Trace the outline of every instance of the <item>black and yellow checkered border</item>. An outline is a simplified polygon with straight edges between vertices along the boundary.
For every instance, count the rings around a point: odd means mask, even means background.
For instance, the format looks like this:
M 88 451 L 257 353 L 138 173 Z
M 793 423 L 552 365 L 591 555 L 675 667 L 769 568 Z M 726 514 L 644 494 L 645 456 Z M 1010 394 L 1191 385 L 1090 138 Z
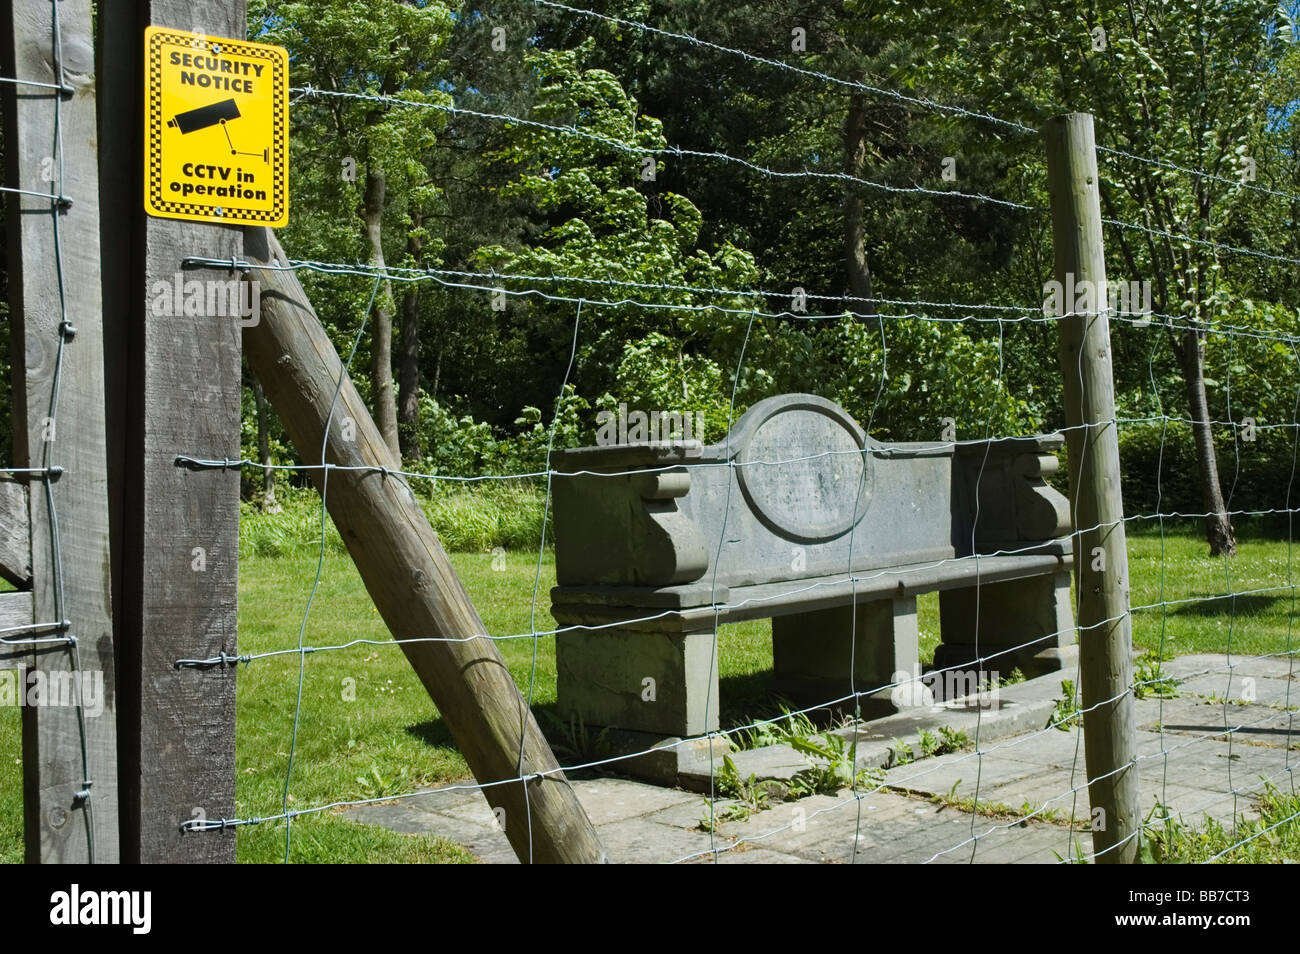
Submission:
M 217 215 L 214 210 L 219 206 L 186 202 L 177 202 L 164 198 L 162 164 L 162 54 L 164 46 L 181 46 L 192 50 L 196 34 L 178 31 L 174 33 L 157 32 L 151 35 L 147 58 L 148 62 L 147 86 L 149 98 L 148 118 L 149 136 L 147 183 L 150 211 L 198 217 L 225 222 L 278 222 L 286 215 L 288 194 L 287 183 L 287 64 L 284 57 L 271 50 L 232 39 L 220 38 L 221 49 L 238 56 L 266 59 L 272 64 L 273 123 L 272 166 L 272 183 L 273 207 L 267 211 L 222 207 L 222 214 Z

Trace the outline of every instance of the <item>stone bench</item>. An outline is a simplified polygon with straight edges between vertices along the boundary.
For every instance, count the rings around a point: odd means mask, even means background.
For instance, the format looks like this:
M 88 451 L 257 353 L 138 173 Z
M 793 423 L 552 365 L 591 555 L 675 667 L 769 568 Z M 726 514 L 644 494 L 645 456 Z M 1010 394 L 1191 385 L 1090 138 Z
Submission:
M 1006 674 L 1017 667 L 1030 676 L 1071 665 L 1077 655 L 1070 592 L 1069 502 L 1042 480 L 1056 469 L 1060 436 L 948 444 L 875 442 L 839 405 L 813 395 L 793 394 L 766 399 L 751 407 L 717 445 L 695 441 L 580 448 L 557 454 L 553 486 L 557 584 L 552 591 L 552 613 L 560 626 L 585 626 L 556 635 L 559 713 L 591 727 L 610 727 L 660 738 L 697 736 L 718 728 L 719 688 L 713 642 L 718 624 L 772 617 L 775 689 L 804 706 L 876 688 L 862 703 L 869 717 L 895 711 L 889 687 L 896 673 L 919 674 L 917 594 L 939 591 L 942 633 L 935 666 L 971 668 L 985 656 L 984 670 Z

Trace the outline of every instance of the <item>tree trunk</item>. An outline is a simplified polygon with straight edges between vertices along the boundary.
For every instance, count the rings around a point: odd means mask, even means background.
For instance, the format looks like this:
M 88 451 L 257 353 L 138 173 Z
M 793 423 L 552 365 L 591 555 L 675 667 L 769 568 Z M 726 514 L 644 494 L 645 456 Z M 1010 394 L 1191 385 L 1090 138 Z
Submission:
M 850 181 L 845 187 L 845 199 L 843 223 L 843 237 L 848 288 L 853 296 L 868 299 L 873 298 L 873 284 L 864 246 L 865 234 L 865 207 L 860 188 Z M 845 125 L 845 173 L 860 178 L 864 170 L 866 155 L 866 106 L 863 94 L 855 93 L 850 96 Z M 874 302 L 856 302 L 852 310 L 871 315 L 876 313 Z
M 399 382 L 398 427 L 403 459 L 417 460 L 423 457 L 419 429 L 419 392 L 421 345 L 421 324 L 419 284 L 409 283 L 403 299 L 402 318 L 399 345 Z M 412 212 L 407 248 L 412 261 L 418 265 L 422 255 L 422 240 L 419 234 L 423 218 L 422 213 Z
M 397 467 L 398 459 L 388 451 L 294 273 L 276 270 L 255 272 L 263 284 L 261 322 L 244 328 L 244 348 L 250 368 L 261 380 L 294 445 L 305 453 L 322 449 L 328 462 L 359 470 L 341 470 L 330 476 L 325 502 L 375 607 L 436 705 L 456 747 L 461 751 L 520 861 L 542 863 L 598 863 L 607 860 L 603 846 L 492 639 L 471 638 L 487 630 L 407 482 L 397 475 L 376 473 L 369 467 Z M 284 263 L 284 252 L 268 228 L 246 228 L 246 254 L 253 263 Z M 337 422 L 346 415 L 356 423 L 355 434 L 347 438 Z M 316 469 L 310 475 L 323 494 L 325 473 Z M 335 400 L 338 408 L 332 428 L 325 430 Z
M 438 399 L 440 380 L 442 359 L 444 350 L 444 344 L 443 339 L 439 336 L 434 368 L 434 372 L 430 391 L 430 395 L 436 402 Z
M 400 452 L 392 366 L 393 297 L 391 283 L 385 278 L 381 295 L 377 297 L 371 323 L 372 393 L 375 419 L 383 438 L 395 457 L 400 458 Z M 386 175 L 372 162 L 367 162 L 367 169 L 363 215 L 366 235 L 370 246 L 370 264 L 382 269 L 386 266 L 382 244 L 382 220 L 386 191 Z
M 1205 532 L 1212 556 L 1236 554 L 1236 542 L 1231 520 L 1227 513 L 1217 467 L 1217 459 L 1209 416 L 1203 369 L 1204 341 L 1200 333 L 1193 328 L 1183 332 L 1183 339 L 1177 353 L 1182 369 L 1196 449 L 1205 520 Z
M 263 497 L 261 503 L 261 510 L 266 513 L 278 513 L 282 511 L 275 494 L 275 472 L 270 469 L 271 461 L 269 446 L 269 434 L 268 409 L 263 388 L 259 379 L 254 375 L 250 375 L 252 389 L 255 400 L 258 454 L 259 460 L 263 467 Z

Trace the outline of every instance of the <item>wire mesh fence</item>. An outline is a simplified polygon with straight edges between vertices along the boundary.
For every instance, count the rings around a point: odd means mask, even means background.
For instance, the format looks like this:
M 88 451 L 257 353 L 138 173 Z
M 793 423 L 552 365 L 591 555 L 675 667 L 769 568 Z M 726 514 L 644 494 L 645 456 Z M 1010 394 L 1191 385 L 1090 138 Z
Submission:
M 857 813 L 848 860 L 857 860 L 864 833 L 863 800 L 882 792 L 920 791 L 927 774 L 973 773 L 971 795 L 954 784 L 947 799 L 970 816 L 965 837 L 937 846 L 927 860 L 977 860 L 982 840 L 1039 821 L 1059 827 L 1061 860 L 1096 860 L 1088 834 L 1099 821 L 1088 805 L 1088 787 L 1117 772 L 1137 771 L 1149 811 L 1138 836 L 1172 852 L 1171 832 L 1228 804 L 1226 841 L 1204 860 L 1223 860 L 1297 818 L 1296 810 L 1257 822 L 1257 799 L 1284 790 L 1294 799 L 1291 684 L 1294 680 L 1291 483 L 1252 498 L 1251 507 L 1232 509 L 1237 477 L 1251 466 L 1251 452 L 1264 447 L 1293 465 L 1300 419 L 1266 421 L 1229 407 L 1227 420 L 1186 417 L 1161 403 L 1155 369 L 1185 334 L 1280 352 L 1279 390 L 1297 389 L 1295 336 L 1285 331 L 1154 312 L 1109 310 L 1121 347 L 1148 351 L 1155 408 L 1143 416 L 1117 416 L 1104 426 L 1155 435 L 1154 507 L 1126 512 L 1123 522 L 1134 535 L 1131 619 L 1139 654 L 1135 678 L 1122 694 L 1081 709 L 1076 697 L 1080 671 L 1061 671 L 1063 695 L 1045 726 L 996 741 L 982 739 L 984 706 L 976 705 L 972 734 L 947 758 L 906 762 L 896 751 L 888 771 L 862 771 L 858 753 L 862 699 L 914 687 L 922 674 L 868 686 L 853 685 L 840 697 L 655 746 L 709 743 L 709 848 L 673 859 L 686 862 L 756 845 L 828 813 Z M 985 302 L 919 301 L 634 281 L 579 274 L 541 275 L 292 260 L 281 267 L 193 258 L 191 267 L 278 268 L 373 279 L 371 303 L 381 281 L 426 282 L 463 295 L 496 295 L 572 308 L 572 337 L 559 400 L 579 365 L 581 339 L 604 308 L 700 313 L 735 325 L 741 338 L 726 418 L 728 432 L 739 416 L 735 389 L 744 372 L 745 352 L 758 320 L 830 323 L 851 320 L 873 324 L 881 340 L 878 391 L 864 423 L 868 434 L 886 383 L 891 326 L 904 319 L 936 323 L 955 336 L 963 326 L 986 326 L 995 336 L 994 390 L 1003 390 L 1007 336 L 1025 325 L 1107 313 L 1106 300 L 1077 311 Z M 721 798 L 743 795 L 744 783 L 723 758 L 738 739 L 831 710 L 848 714 L 848 798 L 787 821 L 775 810 L 755 814 L 746 835 L 720 835 Z M 387 478 L 440 482 L 531 480 L 543 486 L 543 518 L 528 608 L 529 628 L 519 633 L 403 636 L 402 641 L 526 640 L 531 654 L 524 695 L 535 701 L 538 657 L 557 634 L 654 622 L 675 615 L 671 609 L 613 623 L 549 627 L 540 604 L 549 539 L 553 479 L 580 476 L 614 479 L 680 470 L 678 465 L 569 472 L 555 465 L 555 422 L 548 432 L 545 469 L 525 473 L 461 475 L 327 464 L 264 465 L 250 460 L 209 459 L 182 448 L 177 463 L 192 468 L 324 469 L 326 495 L 329 471 L 369 469 Z M 289 807 L 307 656 L 394 644 L 372 639 L 342 639 L 318 646 L 304 642 L 312 603 L 309 596 L 296 646 L 240 655 L 177 661 L 194 667 L 243 664 L 278 656 L 298 656 L 298 686 L 282 805 L 277 813 L 188 824 L 191 831 L 283 821 L 288 861 L 294 820 L 334 809 L 528 781 L 527 773 L 512 779 L 337 800 L 304 808 Z M 1186 454 L 1196 431 L 1225 431 L 1232 447 L 1234 479 L 1223 508 L 1198 513 L 1167 507 L 1165 458 Z M 1012 757 L 1019 747 L 1059 736 L 1070 739 L 1067 777 L 1047 776 L 1058 789 L 1013 809 L 981 791 L 985 764 Z M 1080 718 L 1125 696 L 1141 702 L 1135 763 L 1090 779 L 1084 764 Z M 1035 131 L 1020 123 L 819 73 L 633 21 L 539 0 L 577 17 L 595 17 L 783 70 L 1026 134 Z M 589 140 L 640 157 L 647 151 L 580 127 L 360 91 L 296 87 L 297 97 L 357 99 L 399 109 L 443 111 Z M 837 172 L 781 171 L 724 153 L 667 147 L 658 153 L 730 163 L 758 176 L 841 180 L 859 187 L 924 198 L 953 198 L 1041 213 L 1029 205 L 981 194 L 885 183 Z M 1236 557 L 1219 557 L 1221 579 L 1203 577 L 1205 560 L 1188 558 L 1185 528 L 1207 518 L 1235 520 L 1240 531 Z M 1224 253 L 1295 264 L 1292 258 L 1106 217 L 1106 226 Z M 848 584 L 851 633 L 859 587 L 903 570 L 888 567 L 865 573 L 854 567 L 851 541 L 843 574 L 802 586 L 792 582 L 769 599 L 784 599 L 810 589 Z M 1292 200 L 1293 195 L 1103 146 L 1109 160 L 1153 164 L 1183 175 Z M 709 669 L 716 670 L 722 616 L 741 606 L 716 597 L 729 502 L 722 499 L 721 534 L 711 543 L 714 632 Z M 993 418 L 963 423 L 981 438 L 933 442 L 933 447 L 984 447 L 975 486 L 984 478 L 989 443 L 1045 435 L 997 433 Z M 977 547 L 978 508 L 966 551 L 928 565 L 973 564 L 973 590 L 979 600 L 982 561 L 1020 551 Z M 840 454 L 868 456 L 867 448 L 699 466 L 787 468 Z M 980 653 L 978 620 L 972 657 L 946 669 L 988 672 L 1024 644 Z M 567 763 L 564 772 L 615 771 L 647 750 Z M 1197 753 L 1210 753 L 1222 769 L 1198 788 L 1184 778 L 1183 766 L 1208 771 Z M 1226 604 L 1226 632 L 1209 634 L 1180 623 L 1199 614 L 1219 625 Z M 826 303 L 822 313 L 809 313 L 806 301 Z M 855 673 L 852 638 L 846 672 Z M 353 346 L 366 333 L 363 317 Z M 984 787 L 1000 792 L 998 776 Z
M 176 667 L 204 670 L 287 659 L 292 714 L 279 803 L 231 818 L 195 818 L 180 824 L 196 837 L 213 830 L 284 824 L 284 861 L 292 860 L 295 835 L 316 816 L 341 809 L 519 785 L 565 773 L 622 772 L 643 757 L 702 745 L 707 753 L 706 847 L 667 860 L 712 860 L 853 815 L 844 861 L 859 861 L 873 830 L 872 798 L 920 792 L 954 811 L 955 822 L 933 823 L 925 862 L 978 861 L 991 844 L 1030 829 L 1044 834 L 1061 862 L 1092 861 L 1137 840 L 1153 858 L 1177 857 L 1208 828 L 1218 835 L 1197 842 L 1197 861 L 1240 859 L 1300 818 L 1294 778 L 1293 489 L 1300 425 L 1297 335 L 1283 328 L 1227 321 L 1211 308 L 1172 313 L 1110 308 L 1104 289 L 1079 305 L 1070 294 L 1054 309 L 1035 304 L 907 299 L 651 281 L 602 275 L 386 266 L 298 259 L 274 264 L 193 256 L 188 269 L 230 269 L 254 281 L 261 270 L 345 278 L 369 287 L 343 368 L 350 375 L 383 282 L 427 284 L 454 296 L 489 298 L 525 307 L 542 302 L 573 317 L 541 469 L 471 474 L 329 462 L 325 448 L 299 448 L 300 464 L 214 457 L 206 447 L 176 447 L 176 465 L 191 470 L 289 471 L 319 476 L 319 549 L 293 646 L 175 661 Z M 530 708 L 539 700 L 539 661 L 553 658 L 556 637 L 651 625 L 683 616 L 672 607 L 603 623 L 550 624 L 543 600 L 553 572 L 555 481 L 580 477 L 609 482 L 682 472 L 681 463 L 575 470 L 562 464 L 558 425 L 566 395 L 583 370 L 583 342 L 605 315 L 630 311 L 704 316 L 736 337 L 723 436 L 763 394 L 741 398 L 747 353 L 775 324 L 860 325 L 876 340 L 873 395 L 859 424 L 869 439 L 888 388 L 890 347 L 912 322 L 936 327 L 945 336 L 977 335 L 989 348 L 987 416 L 958 421 L 926 443 L 927 452 L 974 455 L 974 518 L 949 556 L 898 566 L 867 566 L 853 547 L 868 470 L 903 445 L 865 440 L 857 447 L 695 463 L 728 472 L 701 585 L 710 592 L 702 606 L 712 617 L 704 710 L 710 711 L 723 653 L 719 635 L 733 615 L 832 590 L 847 608 L 847 691 L 759 719 L 734 716 L 715 727 L 611 755 L 567 759 L 559 770 L 527 771 L 521 748 L 516 776 L 297 804 L 292 791 L 303 738 L 318 726 L 304 715 L 310 660 L 324 654 L 382 652 L 410 643 L 491 641 L 525 646 L 521 690 Z M 1043 441 L 1112 429 L 1123 454 L 1153 466 L 1119 520 L 1072 527 L 1070 536 L 1122 527 L 1129 534 L 1128 610 L 1098 623 L 1132 626 L 1135 678 L 1118 694 L 1081 705 L 1082 668 L 1076 657 L 1050 676 L 1061 686 L 1047 719 L 1011 735 L 991 724 L 987 694 L 1010 693 L 1019 682 L 1012 660 L 1043 645 L 1075 642 L 1075 623 L 1011 645 L 990 633 L 1002 623 L 979 609 L 1000 578 L 988 575 L 998 559 L 1041 553 L 1041 543 L 987 545 L 982 536 L 981 488 L 998 444 Z M 310 640 L 313 604 L 326 574 L 329 479 L 336 472 L 365 473 L 423 488 L 517 480 L 535 486 L 542 514 L 530 584 L 508 598 L 527 607 L 527 627 L 511 633 L 401 634 L 396 642 L 332 632 Z M 851 516 L 842 569 L 831 575 L 773 580 L 770 591 L 733 600 L 720 575 L 733 508 L 732 481 L 747 470 L 808 476 L 840 461 L 857 462 L 857 478 L 836 489 Z M 1107 421 L 1001 433 L 1017 358 L 1034 352 L 1014 337 L 1075 318 L 1108 320 L 1117 348 L 1148 355 L 1148 406 L 1124 408 Z M 967 656 L 859 685 L 857 621 L 871 594 L 911 573 L 967 574 L 974 601 L 973 643 Z M 404 95 L 302 85 L 291 90 L 299 102 L 342 100 L 423 114 L 430 111 L 582 140 L 631 157 L 684 157 L 736 167 L 736 174 L 791 181 L 828 181 L 913 202 L 957 201 L 1039 216 L 1048 211 L 1010 198 L 834 172 L 774 168 L 766 161 L 671 145 L 649 149 L 574 123 L 559 123 Z M 737 60 L 1017 135 L 1038 135 L 1025 123 L 805 68 L 661 27 L 546 0 L 533 3 L 581 20 L 595 19 Z M 780 808 L 735 770 L 734 754 L 757 739 L 797 740 L 833 778 L 816 789 L 836 798 L 809 811 L 793 799 Z M 968 713 L 974 720 L 936 745 L 933 733 L 919 736 L 922 759 L 895 738 L 883 763 L 863 704 L 883 696 L 906 700 L 895 708 Z M 1170 406 L 1164 374 L 1209 339 L 1226 352 L 1226 418 Z M 1143 802 L 1142 824 L 1120 843 L 1096 849 L 1091 834 L 1108 823 L 1089 802 L 1089 789 L 1121 773 L 1136 774 Z M 1087 766 L 1082 721 L 1123 701 L 1136 704 L 1136 724 L 1111 728 L 1135 734 L 1133 761 L 1100 773 Z M 1114 233 L 1282 265 L 1298 263 L 1290 256 L 1109 216 L 1101 220 Z M 1210 499 L 1199 512 L 1183 487 L 1205 443 L 1231 450 L 1231 479 L 1221 507 Z M 1146 164 L 1185 178 L 1295 202 L 1294 194 L 1102 145 L 1106 162 Z M 1293 395 L 1287 421 L 1233 400 L 1233 376 L 1246 366 L 1265 374 L 1271 394 Z M 1210 560 L 1190 540 L 1205 521 L 1230 522 L 1236 544 Z M 947 673 L 977 673 L 969 694 L 947 699 L 924 693 Z M 1246 477 L 1265 466 L 1288 475 L 1284 487 Z M 1037 745 L 1051 752 L 1050 766 L 1016 758 Z M 1097 557 L 1077 550 L 1061 555 L 1060 566 Z M 330 434 L 344 378 L 339 378 L 325 431 Z M 1004 799 L 1023 788 L 1032 794 L 1019 806 Z

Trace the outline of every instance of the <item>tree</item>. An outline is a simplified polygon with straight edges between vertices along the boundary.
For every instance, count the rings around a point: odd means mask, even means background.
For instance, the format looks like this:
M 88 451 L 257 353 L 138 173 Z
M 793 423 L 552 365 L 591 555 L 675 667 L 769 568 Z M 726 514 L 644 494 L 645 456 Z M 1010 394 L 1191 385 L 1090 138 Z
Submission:
M 1272 0 L 1242 2 L 1175 0 L 1156 5 L 1119 0 L 1096 2 L 1021 0 L 1010 4 L 979 3 L 972 11 L 997 23 L 948 61 L 950 79 L 983 91 L 993 110 L 1010 109 L 1024 121 L 1040 123 L 1055 111 L 1078 110 L 1095 114 L 1101 145 L 1210 174 L 1190 176 L 1169 167 L 1110 154 L 1103 156 L 1102 203 L 1107 218 L 1132 224 L 1111 229 L 1112 276 L 1125 273 L 1151 282 L 1154 311 L 1176 317 L 1168 337 L 1179 367 L 1196 449 L 1207 539 L 1212 554 L 1235 554 L 1235 538 L 1220 479 L 1205 372 L 1206 339 L 1237 292 L 1234 278 L 1258 275 L 1258 261 L 1237 261 L 1208 242 L 1269 249 L 1276 237 L 1249 228 L 1249 209 L 1260 204 L 1261 194 L 1242 188 L 1253 151 L 1274 135 L 1269 88 L 1288 53 L 1289 22 Z
M 368 261 L 383 270 L 390 258 L 385 251 L 385 214 L 415 224 L 438 195 L 428 188 L 427 158 L 441 124 L 436 112 L 416 106 L 395 106 L 386 98 L 397 97 L 415 103 L 448 104 L 451 98 L 437 87 L 445 71 L 441 58 L 453 25 L 450 11 L 440 3 L 417 0 L 322 0 L 312 3 L 267 1 L 250 5 L 250 17 L 265 40 L 286 45 L 294 51 L 291 67 L 293 83 L 323 90 L 372 97 L 364 99 L 311 95 L 297 104 L 293 113 L 295 143 L 303 143 L 316 178 L 340 178 L 346 183 L 361 182 L 361 198 L 355 209 Z M 382 281 L 371 318 L 370 351 L 371 367 L 370 398 L 381 434 L 395 456 L 401 455 L 392 356 L 393 320 L 396 309 L 391 282 Z M 419 225 L 402 231 L 419 236 Z M 408 328 L 413 337 L 419 328 L 413 321 Z M 418 344 L 408 340 L 409 348 L 418 355 Z M 409 235 L 402 235 L 402 247 L 408 247 Z
M 502 273 L 569 276 L 606 281 L 730 288 L 745 287 L 757 276 L 750 256 L 727 242 L 709 250 L 698 245 L 702 217 L 696 205 L 682 195 L 657 189 L 658 176 L 668 165 L 662 154 L 665 143 L 659 121 L 639 114 L 638 105 L 609 72 L 579 66 L 590 47 L 528 55 L 539 81 L 531 118 L 554 126 L 574 125 L 585 137 L 520 125 L 512 131 L 508 146 L 492 158 L 512 172 L 498 192 L 503 201 L 519 200 L 532 211 L 537 231 L 514 247 L 491 245 L 478 250 L 477 261 Z M 736 320 L 714 312 L 623 306 L 598 308 L 599 319 L 589 318 L 582 339 L 579 373 L 584 394 L 594 397 L 616 386 L 626 349 L 634 349 L 655 333 L 672 346 L 668 358 L 684 368 L 693 354 L 707 365 L 739 341 Z M 563 372 L 574 318 L 573 305 L 516 302 L 537 341 L 536 357 Z M 569 298 L 610 299 L 632 298 L 654 304 L 692 305 L 697 299 L 688 292 L 651 288 L 629 292 L 596 284 L 560 281 L 543 283 L 546 290 Z M 716 405 L 717 393 L 692 395 L 688 386 L 682 399 Z M 724 307 L 745 307 L 746 299 L 705 297 Z M 721 381 L 722 376 L 706 372 L 700 380 Z

